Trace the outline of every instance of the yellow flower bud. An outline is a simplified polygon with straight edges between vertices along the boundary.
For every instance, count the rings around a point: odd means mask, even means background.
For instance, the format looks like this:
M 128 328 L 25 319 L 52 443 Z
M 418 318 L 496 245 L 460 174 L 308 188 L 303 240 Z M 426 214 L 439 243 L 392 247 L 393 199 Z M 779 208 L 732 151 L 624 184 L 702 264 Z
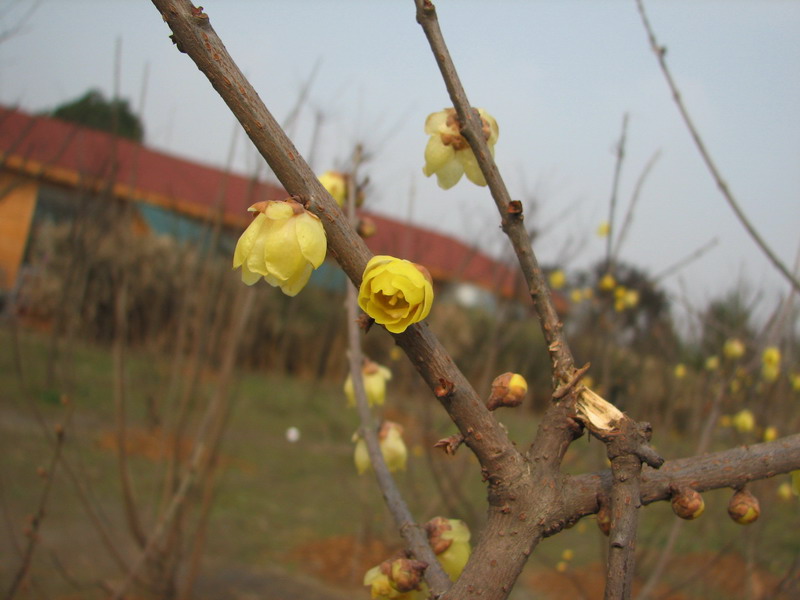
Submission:
M 705 362 L 705 369 L 711 371 L 717 370 L 720 364 L 719 357 L 715 355 L 712 355 L 707 358 Z
M 674 376 L 678 379 L 682 379 L 686 376 L 687 372 L 687 367 L 682 363 L 680 363 L 675 366 L 674 371 Z
M 723 355 L 730 360 L 736 360 L 742 357 L 745 352 L 745 347 L 741 340 L 736 338 L 732 338 L 725 341 L 723 348 Z
M 513 407 L 520 405 L 524 399 L 528 388 L 526 380 L 522 375 L 515 373 L 507 372 L 495 378 L 492 383 L 490 396 L 486 403 L 489 410 L 494 410 L 500 406 Z
M 704 511 L 705 505 L 701 494 L 693 489 L 687 487 L 677 490 L 672 496 L 671 503 L 674 513 L 682 519 L 691 520 L 698 518 Z
M 425 131 L 430 137 L 425 150 L 425 164 L 422 172 L 429 177 L 436 174 L 439 187 L 445 189 L 453 187 L 465 173 L 470 181 L 480 186 L 485 186 L 486 182 L 471 148 L 461 133 L 461 126 L 454 108 L 449 108 L 429 115 L 426 120 Z M 499 135 L 499 128 L 494 118 L 483 109 L 477 109 L 483 127 L 482 131 L 490 152 L 494 157 L 494 147 Z
M 237 242 L 233 259 L 233 269 L 242 268 L 242 281 L 251 286 L 263 277 L 270 285 L 278 287 L 287 295 L 294 296 L 305 286 L 313 270 L 319 267 L 325 259 L 327 245 L 325 231 L 318 217 L 307 211 L 296 201 L 290 199 L 286 201 L 267 201 L 254 204 L 248 210 L 258 213 Z
M 384 404 L 386 393 L 386 382 L 392 378 L 392 372 L 387 368 L 371 361 L 367 360 L 362 368 L 364 386 L 368 403 L 371 406 L 379 406 Z M 352 378 L 348 373 L 344 386 L 344 391 L 347 398 L 348 407 L 356 407 L 354 388 Z
M 602 221 L 598 226 L 596 230 L 597 237 L 603 238 L 607 237 L 610 232 L 610 225 L 608 221 Z
M 781 483 L 778 487 L 777 492 L 778 497 L 783 501 L 787 502 L 792 500 L 794 493 L 793 495 L 792 487 L 790 483 L 785 481 Z
M 566 281 L 566 277 L 563 270 L 558 269 L 550 273 L 549 278 L 549 283 L 552 289 L 558 290 L 564 287 Z
M 761 373 L 764 380 L 770 382 L 774 381 L 779 377 L 780 371 L 781 354 L 779 348 L 772 346 L 765 349 L 762 354 L 762 369 Z
M 755 426 L 755 418 L 752 412 L 748 409 L 744 409 L 733 415 L 732 422 L 733 426 L 741 433 L 746 433 L 752 431 Z
M 388 256 L 379 255 L 372 258 L 367 264 L 359 291 L 358 302 L 362 310 L 392 333 L 401 333 L 410 325 L 426 318 L 430 311 L 433 299 L 433 289 L 430 276 L 425 268 L 408 261 Z
M 347 178 L 345 174 L 337 171 L 327 171 L 318 177 L 324 187 L 341 208 L 347 199 Z
M 736 492 L 732 497 L 728 506 L 728 514 L 735 522 L 744 525 L 749 524 L 757 520 L 760 514 L 760 504 L 756 497 L 751 494 L 748 490 L 743 489 Z

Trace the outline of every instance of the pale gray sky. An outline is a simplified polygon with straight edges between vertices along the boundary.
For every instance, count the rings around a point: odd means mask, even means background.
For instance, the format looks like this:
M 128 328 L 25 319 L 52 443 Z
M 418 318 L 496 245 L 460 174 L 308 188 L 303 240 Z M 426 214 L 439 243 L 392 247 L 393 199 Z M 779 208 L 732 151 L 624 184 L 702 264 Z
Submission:
M 536 249 L 545 265 L 560 256 L 565 238 L 588 240 L 568 270 L 600 259 L 605 244 L 593 232 L 606 215 L 614 164 L 614 150 L 624 112 L 629 113 L 628 150 L 620 193 L 621 216 L 642 167 L 657 149 L 662 155 L 647 183 L 622 258 L 657 273 L 716 236 L 720 244 L 703 259 L 665 282 L 676 293 L 682 277 L 696 303 L 722 293 L 742 277 L 774 299 L 788 288 L 755 247 L 723 201 L 682 124 L 647 42 L 633 1 L 473 1 L 440 0 L 436 3 L 444 32 L 472 103 L 493 113 L 501 127 L 496 157 L 514 198 L 535 193 L 541 201 L 540 223 L 552 225 Z M 299 149 L 308 152 L 315 110 L 322 110 L 325 120 L 315 166 L 320 172 L 343 161 L 357 140 L 377 151 L 369 169 L 374 192 L 369 201 L 374 210 L 427 225 L 495 249 L 503 246 L 489 192 L 463 181 L 447 193 L 422 175 L 425 116 L 450 104 L 409 0 L 309 1 L 206 0 L 202 3 L 226 46 L 278 120 L 286 116 L 317 61 L 321 65 L 295 135 Z M 648 2 L 650 17 L 689 108 L 721 170 L 755 224 L 786 263 L 793 264 L 800 237 L 800 2 L 785 0 L 665 0 Z M 111 95 L 115 40 L 122 41 L 121 93 L 139 107 L 145 70 L 149 70 L 144 96 L 145 141 L 154 147 L 214 165 L 224 166 L 234 126 L 232 117 L 203 76 L 168 40 L 169 30 L 148 0 L 45 0 L 19 34 L 0 45 L 0 102 L 32 111 L 46 110 L 95 86 Z M 11 26 L 32 0 L 0 0 L 1 30 Z M 240 134 L 235 167 L 248 172 L 256 159 Z

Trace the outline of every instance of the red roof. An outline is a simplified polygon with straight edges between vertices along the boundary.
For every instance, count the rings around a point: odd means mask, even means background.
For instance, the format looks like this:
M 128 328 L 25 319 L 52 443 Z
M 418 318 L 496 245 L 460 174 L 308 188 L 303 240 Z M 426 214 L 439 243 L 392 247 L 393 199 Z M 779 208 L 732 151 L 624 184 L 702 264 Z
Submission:
M 282 198 L 288 195 L 280 185 L 252 179 L 149 149 L 140 144 L 91 129 L 48 117 L 32 116 L 17 110 L 0 107 L 0 167 L 57 184 L 89 190 L 108 189 L 109 181 L 113 182 L 113 193 L 119 197 L 151 203 L 199 218 L 210 218 L 221 201 L 226 224 L 242 228 L 251 220 L 246 208 L 260 200 Z M 365 241 L 373 252 L 401 257 L 426 266 L 435 279 L 469 281 L 487 289 L 511 295 L 518 277 L 515 271 L 454 238 L 426 229 L 370 213 L 377 227 L 376 234 Z

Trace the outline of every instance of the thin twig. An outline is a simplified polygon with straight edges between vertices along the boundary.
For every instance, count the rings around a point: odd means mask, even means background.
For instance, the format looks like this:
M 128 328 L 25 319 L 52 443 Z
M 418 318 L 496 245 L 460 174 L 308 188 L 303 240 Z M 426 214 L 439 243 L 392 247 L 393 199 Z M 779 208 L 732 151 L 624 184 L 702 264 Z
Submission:
M 670 89 L 673 99 L 692 138 L 718 188 L 732 210 L 752 239 L 770 261 L 792 286 L 796 290 L 800 291 L 800 282 L 789 270 L 768 245 L 742 210 L 726 182 L 719 171 L 688 112 L 679 89 L 666 63 L 666 48 L 658 43 L 653 29 L 646 14 L 643 0 L 636 0 L 637 7 L 652 50 L 656 56 L 661 70 Z
M 429 565 L 424 575 L 434 597 L 438 597 L 450 588 L 451 582 L 443 570 L 427 540 L 427 536 L 415 521 L 387 466 L 382 454 L 366 396 L 362 371 L 363 358 L 359 334 L 357 296 L 356 288 L 350 284 L 347 288 L 347 325 L 349 352 L 349 367 L 360 423 L 360 431 L 365 440 L 369 456 L 378 485 L 383 495 L 388 510 L 393 517 L 398 530 L 413 556 Z M 352 224 L 356 222 L 355 204 L 356 192 L 355 184 L 361 153 L 359 147 L 355 154 L 352 171 L 348 177 L 348 217 Z
M 622 167 L 624 163 L 629 115 L 626 112 L 623 117 L 620 138 L 617 144 L 616 153 L 616 159 L 609 202 L 608 233 L 606 237 L 606 253 L 605 262 L 607 271 L 611 271 L 613 266 L 612 244 L 614 229 L 614 220 L 618 195 L 619 184 L 621 177 Z
M 653 276 L 652 281 L 655 283 L 673 274 L 689 264 L 700 258 L 717 245 L 719 241 L 718 238 L 713 238 L 702 246 L 691 253 L 687 256 L 682 258 L 659 273 Z

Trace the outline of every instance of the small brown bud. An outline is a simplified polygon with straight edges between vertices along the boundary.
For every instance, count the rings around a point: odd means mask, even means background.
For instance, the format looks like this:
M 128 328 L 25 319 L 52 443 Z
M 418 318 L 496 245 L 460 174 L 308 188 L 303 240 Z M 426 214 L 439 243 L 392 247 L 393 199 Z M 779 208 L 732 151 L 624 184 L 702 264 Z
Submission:
M 728 514 L 735 522 L 744 525 L 749 524 L 757 520 L 760 514 L 760 505 L 758 499 L 754 496 L 746 488 L 738 491 L 732 496 L 728 506 Z
M 450 524 L 446 518 L 442 517 L 435 517 L 426 523 L 425 528 L 429 542 L 435 554 L 440 554 L 449 548 L 453 540 L 443 538 L 442 534 L 451 529 Z
M 519 406 L 522 402 L 527 392 L 528 387 L 526 381 L 522 375 L 514 373 L 508 372 L 495 378 L 492 383 L 490 396 L 487 402 L 487 408 L 492 411 L 502 406 L 511 407 Z
M 674 491 L 671 501 L 673 512 L 682 519 L 691 520 L 698 518 L 703 512 L 705 507 L 703 498 L 701 494 L 691 488 L 685 487 Z

